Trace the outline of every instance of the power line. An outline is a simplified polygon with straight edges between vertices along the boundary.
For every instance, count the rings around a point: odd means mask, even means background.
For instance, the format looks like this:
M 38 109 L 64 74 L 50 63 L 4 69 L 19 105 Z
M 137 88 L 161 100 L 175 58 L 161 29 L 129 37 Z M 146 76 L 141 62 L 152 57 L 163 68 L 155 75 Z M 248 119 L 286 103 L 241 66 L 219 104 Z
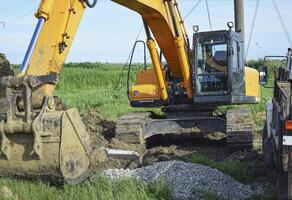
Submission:
M 25 13 L 22 15 L 16 17 L 12 19 L 6 21 L 6 23 L 9 23 L 17 21 L 23 18 L 24 17 L 25 17 L 34 13 L 35 11 L 35 9 L 34 9 L 30 11 L 26 13 Z
M 189 16 L 199 5 L 202 1 L 203 0 L 199 0 L 191 9 L 184 18 L 183 20 L 186 20 Z
M 260 3 L 260 0 L 257 0 L 257 2 L 255 12 L 252 23 L 250 35 L 249 34 L 249 39 L 246 52 L 246 59 L 247 59 L 250 47 L 250 46 L 254 32 L 255 24 L 257 16 Z
M 9 12 L 7 11 L 11 12 L 13 10 L 24 7 L 27 5 L 28 5 L 33 2 L 34 2 L 34 0 L 30 0 L 25 2 L 24 3 L 14 7 L 7 8 L 0 10 L 0 13 Z
M 206 4 L 207 11 L 209 23 L 210 29 L 212 32 L 212 25 L 210 13 L 209 5 L 208 0 L 205 0 Z
M 286 26 L 283 18 L 277 3 L 276 0 L 272 0 L 274 7 L 281 23 L 283 29 L 287 39 L 289 43 L 290 47 L 292 47 L 292 41 L 289 34 L 288 30 Z

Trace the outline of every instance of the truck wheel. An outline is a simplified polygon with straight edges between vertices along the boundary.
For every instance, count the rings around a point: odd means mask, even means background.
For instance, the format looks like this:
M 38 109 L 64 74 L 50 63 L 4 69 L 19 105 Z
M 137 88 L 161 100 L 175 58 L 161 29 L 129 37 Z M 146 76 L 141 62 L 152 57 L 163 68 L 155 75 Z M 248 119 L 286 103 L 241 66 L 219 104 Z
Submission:
M 277 173 L 277 187 L 276 185 L 277 193 L 277 199 L 280 200 L 288 200 L 288 173 L 283 171 L 281 168 Z
M 268 138 L 267 122 L 265 122 L 265 123 L 262 136 L 262 141 L 263 157 L 265 165 L 269 168 L 273 170 L 275 170 L 275 161 L 274 157 L 273 144 L 272 140 Z

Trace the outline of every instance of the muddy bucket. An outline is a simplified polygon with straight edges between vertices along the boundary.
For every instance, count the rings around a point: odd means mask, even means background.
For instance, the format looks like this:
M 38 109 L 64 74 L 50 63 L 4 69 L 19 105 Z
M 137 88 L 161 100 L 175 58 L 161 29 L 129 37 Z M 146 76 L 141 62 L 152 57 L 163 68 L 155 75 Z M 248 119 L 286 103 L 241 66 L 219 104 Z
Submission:
M 10 113 L 8 110 L 7 115 L 2 115 L 1 124 L 1 146 L 0 169 L 0 176 L 19 177 L 27 177 L 31 178 L 40 177 L 45 177 L 55 181 L 63 181 L 69 183 L 79 183 L 89 176 L 90 158 L 90 137 L 85 128 L 78 113 L 77 109 L 72 109 L 65 111 L 55 111 L 50 109 L 49 106 L 44 106 L 41 111 L 30 120 L 27 117 L 25 113 Z

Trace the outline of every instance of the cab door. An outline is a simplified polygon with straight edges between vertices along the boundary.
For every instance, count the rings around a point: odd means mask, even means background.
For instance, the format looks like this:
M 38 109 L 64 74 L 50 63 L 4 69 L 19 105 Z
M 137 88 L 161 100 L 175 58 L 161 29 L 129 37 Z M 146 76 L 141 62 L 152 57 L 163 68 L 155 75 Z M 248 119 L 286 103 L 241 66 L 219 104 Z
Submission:
M 237 40 L 232 40 L 231 43 L 232 43 L 229 52 L 233 56 L 230 56 L 229 63 L 230 69 L 231 67 L 230 74 L 231 80 L 230 80 L 232 87 L 232 94 L 234 95 L 238 95 L 240 96 L 245 95 L 244 73 L 243 51 L 243 44 Z
M 195 47 L 196 53 L 195 69 L 196 71 L 196 94 L 200 96 L 220 95 L 224 95 L 228 93 L 228 66 L 227 43 L 227 35 L 224 33 L 219 33 L 215 32 L 200 36 L 197 40 Z

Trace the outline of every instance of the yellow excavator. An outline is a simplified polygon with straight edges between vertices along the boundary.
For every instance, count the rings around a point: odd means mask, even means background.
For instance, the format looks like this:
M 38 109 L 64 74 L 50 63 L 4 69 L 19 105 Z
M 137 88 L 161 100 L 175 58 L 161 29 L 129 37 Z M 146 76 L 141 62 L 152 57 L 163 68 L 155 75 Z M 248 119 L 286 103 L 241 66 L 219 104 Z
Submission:
M 260 94 L 259 73 L 255 70 L 244 66 L 244 39 L 243 0 L 235 0 L 235 31 L 232 30 L 233 24 L 229 23 L 229 30 L 205 32 L 199 32 L 198 27 L 194 27 L 193 42 L 191 46 L 176 0 L 113 0 L 111 1 L 140 14 L 142 18 L 147 38 L 147 43 L 153 67 L 137 72 L 137 83 L 129 88 L 129 96 L 131 107 L 161 107 L 165 115 L 159 118 L 149 113 L 132 113 L 124 116 L 119 119 L 116 126 L 116 137 L 129 144 L 138 145 L 143 149 L 146 140 L 155 135 L 175 134 L 180 135 L 202 132 L 209 133 L 219 131 L 225 134 L 228 147 L 232 150 L 252 150 L 252 121 L 249 110 L 243 109 L 233 109 L 222 115 L 214 115 L 214 110 L 220 105 L 247 104 L 258 103 Z M 15 176 L 24 176 L 37 175 L 53 177 L 72 183 L 82 182 L 88 175 L 88 170 L 92 164 L 92 150 L 90 138 L 77 110 L 73 108 L 65 111 L 56 110 L 53 94 L 62 68 L 85 10 L 93 7 L 97 4 L 97 0 L 90 2 L 86 0 L 42 0 L 35 15 L 38 22 L 18 76 L 6 76 L 1 79 L 1 86 L 5 88 L 7 105 L 1 108 L 0 123 L 1 146 L 0 169 L 0 175 Z M 164 67 L 161 59 L 162 55 L 166 61 Z M 161 56 L 157 50 L 157 45 L 161 51 Z

